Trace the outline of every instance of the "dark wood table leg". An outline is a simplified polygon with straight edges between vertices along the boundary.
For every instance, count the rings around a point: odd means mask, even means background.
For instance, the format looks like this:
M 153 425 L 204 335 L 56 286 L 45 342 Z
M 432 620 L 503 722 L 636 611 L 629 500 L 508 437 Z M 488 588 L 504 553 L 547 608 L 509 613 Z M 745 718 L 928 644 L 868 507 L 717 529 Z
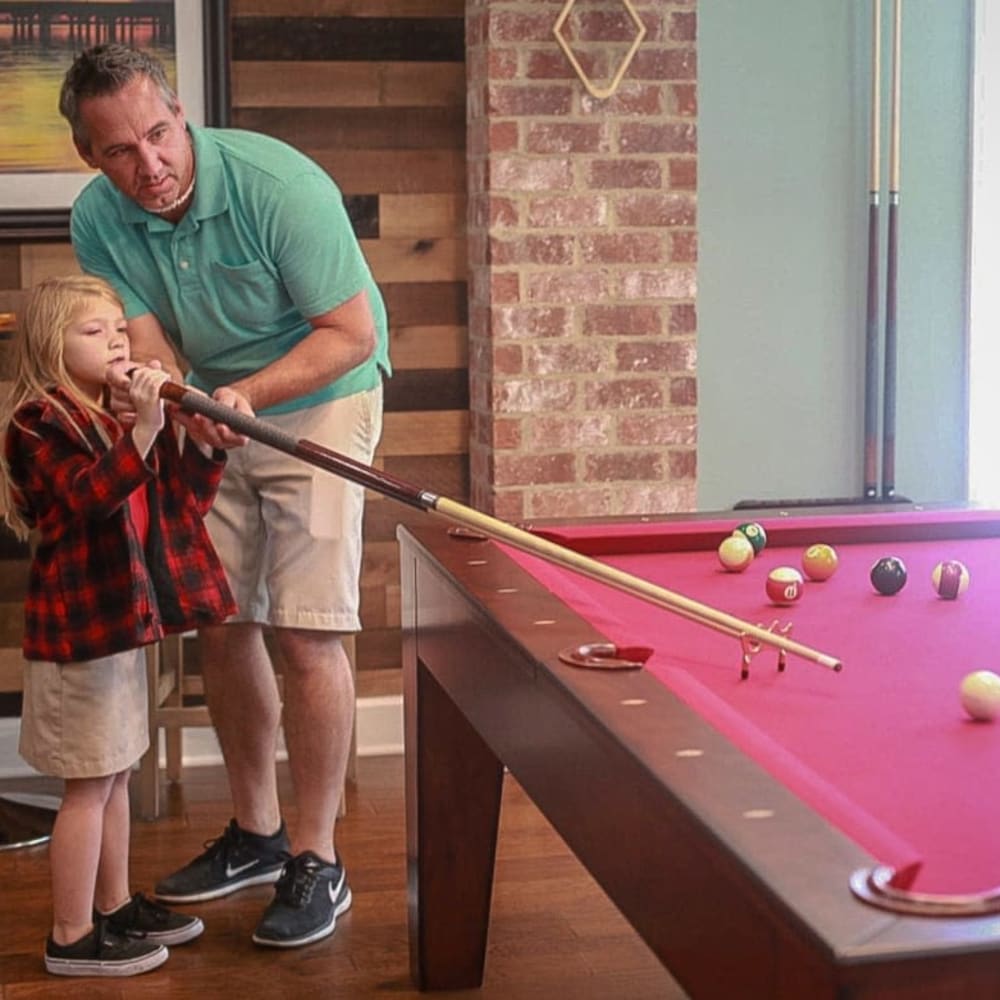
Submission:
M 504 767 L 424 665 L 416 658 L 406 664 L 406 780 L 407 840 L 411 974 L 417 987 L 429 990 L 480 987 L 483 978 Z

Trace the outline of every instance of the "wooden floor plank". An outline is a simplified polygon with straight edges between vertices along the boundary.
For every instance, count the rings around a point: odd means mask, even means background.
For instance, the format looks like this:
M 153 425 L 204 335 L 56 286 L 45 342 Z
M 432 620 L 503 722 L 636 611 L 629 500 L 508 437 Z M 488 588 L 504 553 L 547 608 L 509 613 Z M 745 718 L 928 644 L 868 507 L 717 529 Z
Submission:
M 270 895 L 269 887 L 256 887 L 226 899 L 188 908 L 203 917 L 207 930 L 199 941 L 172 949 L 169 963 L 151 974 L 120 981 L 75 981 L 46 975 L 40 955 L 49 920 L 48 872 L 45 848 L 0 852 L 0 883 L 4 886 L 0 941 L 0 999 L 5 1000 L 54 1000 L 72 994 L 103 1000 L 159 998 L 202 1000 L 209 997 L 271 998 L 376 997 L 410 1000 L 434 995 L 416 992 L 409 980 L 406 921 L 407 909 L 402 758 L 361 758 L 357 784 L 349 790 L 348 814 L 339 826 L 338 847 L 347 865 L 355 904 L 339 922 L 335 937 L 302 949 L 283 952 L 254 947 L 249 937 Z M 451 993 L 448 997 L 487 1000 L 549 1000 L 553 997 L 683 1000 L 683 994 L 510 777 L 504 795 L 486 983 L 482 990 Z M 166 818 L 150 824 L 136 823 L 133 832 L 133 875 L 136 888 L 147 888 L 159 876 L 188 860 L 194 848 L 219 833 L 229 818 L 223 772 L 217 767 L 187 768 L 182 784 L 171 787 Z M 4 781 L 2 791 L 29 782 Z M 287 795 L 287 774 L 282 770 L 283 792 Z

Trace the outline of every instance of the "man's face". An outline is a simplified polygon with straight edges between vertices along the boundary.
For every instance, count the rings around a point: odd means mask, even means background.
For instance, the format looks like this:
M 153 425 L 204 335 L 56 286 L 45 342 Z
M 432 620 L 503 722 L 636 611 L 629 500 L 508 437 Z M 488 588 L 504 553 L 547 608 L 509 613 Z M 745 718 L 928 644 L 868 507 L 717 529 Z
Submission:
M 147 77 L 138 76 L 115 95 L 86 98 L 80 102 L 80 115 L 89 138 L 89 147 L 76 146 L 83 160 L 107 176 L 117 189 L 149 211 L 160 210 L 176 201 L 187 189 L 193 177 L 194 159 L 182 109 L 171 110 L 157 87 Z M 175 213 L 181 216 L 186 205 Z

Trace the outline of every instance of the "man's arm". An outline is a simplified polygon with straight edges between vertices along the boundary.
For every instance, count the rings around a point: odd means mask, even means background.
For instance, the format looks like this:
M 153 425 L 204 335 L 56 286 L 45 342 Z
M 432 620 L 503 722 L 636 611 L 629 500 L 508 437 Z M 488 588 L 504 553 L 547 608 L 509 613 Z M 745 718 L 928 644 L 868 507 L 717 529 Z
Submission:
M 376 331 L 366 292 L 362 291 L 338 306 L 309 320 L 313 331 L 280 358 L 255 373 L 218 390 L 214 396 L 221 401 L 228 402 L 223 394 L 228 390 L 245 398 L 254 410 L 260 410 L 315 391 L 344 375 L 370 357 L 376 346 Z

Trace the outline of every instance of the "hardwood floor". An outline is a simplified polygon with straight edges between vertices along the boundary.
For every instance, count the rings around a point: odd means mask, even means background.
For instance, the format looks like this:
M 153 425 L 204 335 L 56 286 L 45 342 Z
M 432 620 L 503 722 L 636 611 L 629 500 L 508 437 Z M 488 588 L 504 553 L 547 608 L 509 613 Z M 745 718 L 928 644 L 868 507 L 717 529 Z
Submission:
M 45 974 L 40 957 L 49 922 L 49 884 L 45 847 L 0 853 L 0 999 L 35 1000 L 76 996 L 106 1000 L 113 998 L 290 998 L 382 996 L 402 1000 L 421 997 L 409 979 L 402 757 L 360 758 L 357 783 L 348 790 L 348 814 L 338 825 L 338 846 L 347 866 L 355 901 L 332 938 L 305 948 L 284 952 L 254 947 L 249 938 L 272 890 L 260 886 L 225 899 L 189 908 L 203 917 L 207 930 L 200 940 L 172 949 L 168 964 L 150 974 L 123 980 L 63 980 Z M 490 1000 L 550 1000 L 554 997 L 682 1000 L 685 996 L 509 776 L 504 795 L 486 979 L 483 989 L 442 995 Z M 136 823 L 133 828 L 133 888 L 148 889 L 158 877 L 186 862 L 202 842 L 219 834 L 229 818 L 224 775 L 219 767 L 187 768 L 182 784 L 171 787 L 167 817 L 154 823 Z

